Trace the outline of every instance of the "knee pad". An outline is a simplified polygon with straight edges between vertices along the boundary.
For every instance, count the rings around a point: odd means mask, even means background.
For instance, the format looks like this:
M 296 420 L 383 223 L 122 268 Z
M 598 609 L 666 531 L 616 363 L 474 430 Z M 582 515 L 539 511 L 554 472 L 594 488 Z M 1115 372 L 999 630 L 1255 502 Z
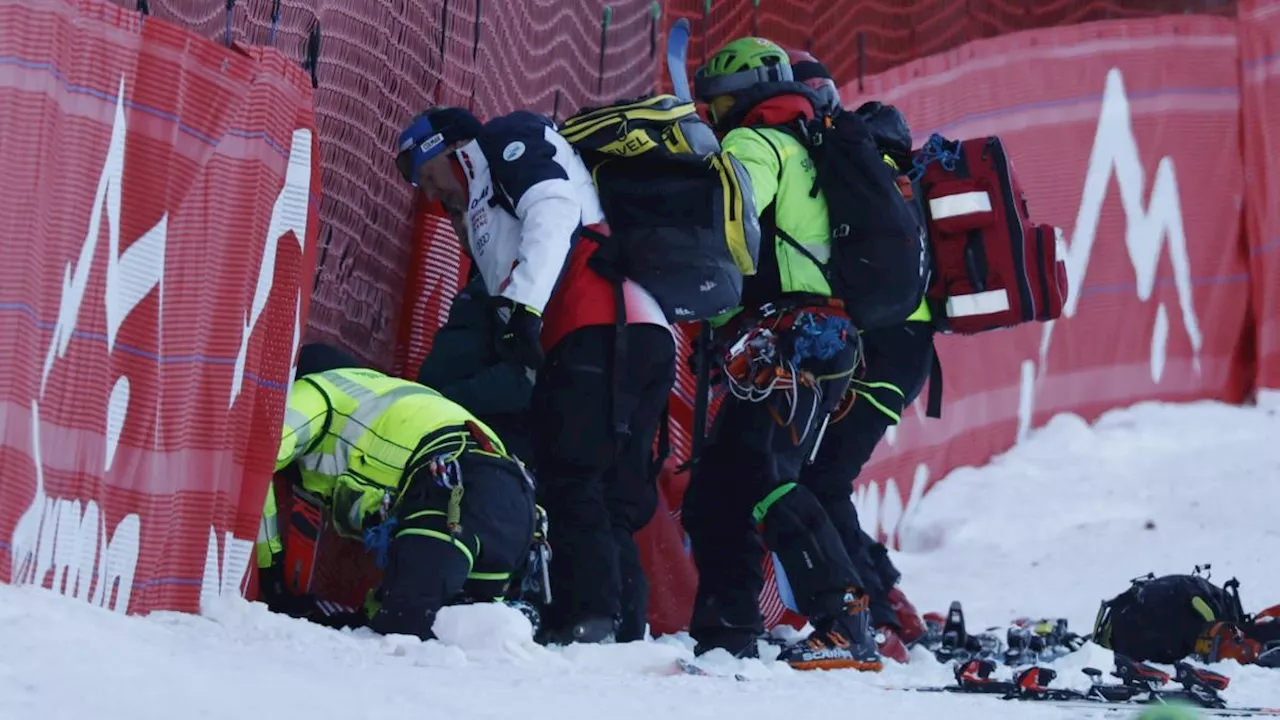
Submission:
M 853 568 L 840 538 L 823 509 L 814 496 L 803 487 L 794 486 L 769 505 L 763 519 L 765 542 L 781 561 L 799 608 L 806 615 L 812 614 L 819 599 L 840 596 L 851 587 L 861 588 L 862 584 Z

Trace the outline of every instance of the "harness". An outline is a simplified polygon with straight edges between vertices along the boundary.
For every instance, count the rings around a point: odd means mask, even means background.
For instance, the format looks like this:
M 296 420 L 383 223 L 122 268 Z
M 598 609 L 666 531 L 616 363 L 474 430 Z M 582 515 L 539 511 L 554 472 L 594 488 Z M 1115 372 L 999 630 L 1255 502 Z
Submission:
M 781 408 L 770 406 L 770 413 L 780 426 L 792 426 L 797 420 L 800 388 L 806 388 L 815 393 L 816 398 L 796 435 L 797 445 L 813 430 L 822 401 L 822 385 L 825 381 L 852 376 L 864 362 L 860 336 L 845 313 L 842 301 L 831 297 L 796 293 L 741 313 L 726 326 L 739 338 L 716 359 L 730 393 L 739 400 L 756 403 L 766 401 L 777 391 L 785 394 Z M 817 375 L 801 367 L 807 361 L 832 359 L 851 344 L 855 346 L 855 361 L 849 369 L 832 375 Z M 830 420 L 829 416 L 822 419 L 818 444 Z

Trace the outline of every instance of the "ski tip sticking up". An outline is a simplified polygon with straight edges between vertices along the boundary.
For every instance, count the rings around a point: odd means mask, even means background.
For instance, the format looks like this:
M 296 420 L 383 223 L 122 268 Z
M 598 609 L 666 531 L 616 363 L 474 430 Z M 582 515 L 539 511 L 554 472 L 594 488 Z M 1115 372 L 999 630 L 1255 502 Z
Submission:
M 682 100 L 691 101 L 692 95 L 688 79 L 687 64 L 688 50 L 691 34 L 691 25 L 687 18 L 679 18 L 671 26 L 668 31 L 666 50 L 666 59 L 667 69 L 673 88 L 673 94 Z

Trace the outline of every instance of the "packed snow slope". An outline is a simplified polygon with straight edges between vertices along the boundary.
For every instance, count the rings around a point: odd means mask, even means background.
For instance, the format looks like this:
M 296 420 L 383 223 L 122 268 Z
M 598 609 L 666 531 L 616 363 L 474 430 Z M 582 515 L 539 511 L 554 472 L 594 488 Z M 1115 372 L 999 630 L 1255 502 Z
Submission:
M 770 719 L 814 713 L 838 718 L 1067 718 L 1099 714 L 982 697 L 898 692 L 889 688 L 948 681 L 949 671 L 918 650 L 911 666 L 891 666 L 877 676 L 852 672 L 798 673 L 776 664 L 708 657 L 706 663 L 743 672 L 753 681 L 669 675 L 673 658 L 691 655 L 682 638 L 604 647 L 541 648 L 528 640 L 528 625 L 518 613 L 497 605 L 447 609 L 436 623 L 441 642 L 333 631 L 267 613 L 261 605 L 230 598 L 205 617 L 160 613 L 143 618 L 121 616 L 36 588 L 0 587 L 0 719 L 83 720 L 199 719 L 434 718 L 525 720 Z M 1146 573 L 1188 572 L 1194 564 L 1211 563 L 1216 581 L 1239 577 L 1247 610 L 1280 602 L 1280 522 L 1280 418 L 1272 411 L 1204 403 L 1185 406 L 1145 405 L 1108 414 L 1091 428 L 1075 417 L 1060 417 L 986 468 L 957 470 L 925 498 L 903 540 L 909 551 L 896 554 L 906 591 L 923 610 L 942 609 L 954 598 L 964 602 L 972 631 L 1022 615 L 1066 617 L 1077 632 L 1088 632 L 1100 599 L 1122 592 L 1129 578 Z M 1227 664 L 1214 668 L 1234 678 L 1226 697 L 1232 704 L 1280 706 L 1280 672 Z M 1089 646 L 1058 663 L 1064 684 L 1088 682 L 1078 669 L 1087 665 L 1109 669 L 1108 652 Z

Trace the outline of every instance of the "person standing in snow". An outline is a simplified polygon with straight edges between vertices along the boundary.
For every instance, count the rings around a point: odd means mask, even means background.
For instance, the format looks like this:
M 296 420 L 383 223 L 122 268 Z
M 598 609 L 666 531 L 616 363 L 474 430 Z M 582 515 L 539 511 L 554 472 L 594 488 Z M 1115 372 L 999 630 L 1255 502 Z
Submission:
M 755 656 L 763 625 L 757 601 L 763 585 L 761 537 L 782 561 L 798 607 L 815 628 L 808 638 L 784 649 L 778 658 L 796 668 L 881 670 L 882 664 L 870 626 L 869 599 L 830 518 L 811 490 L 799 482 L 802 467 L 814 449 L 826 420 L 846 391 L 859 359 L 856 330 L 814 258 L 830 255 L 831 239 L 825 196 L 810 193 L 816 180 L 813 162 L 797 139 L 777 126 L 814 117 L 819 98 L 810 88 L 794 81 L 786 52 L 768 40 L 748 37 L 735 40 L 717 51 L 695 77 L 695 95 L 708 105 L 713 126 L 723 134 L 722 149 L 748 169 L 763 236 L 758 273 L 745 279 L 741 312 L 712 322 L 719 345 L 728 349 L 722 372 L 732 391 L 720 410 L 712 436 L 684 497 L 683 518 L 700 578 L 690 628 L 700 654 L 719 648 L 741 657 Z
M 929 307 L 925 301 L 904 323 L 861 332 L 865 366 L 852 379 L 843 404 L 829 425 L 813 462 L 804 467 L 799 481 L 815 494 L 835 527 L 869 597 L 871 614 L 881 654 L 903 663 L 909 661 L 906 645 L 924 634 L 924 623 L 897 585 L 900 575 L 888 556 L 887 548 L 863 531 L 851 498 L 853 484 L 889 427 L 900 422 L 903 411 L 921 394 L 934 362 L 933 329 Z M 789 54 L 794 80 L 810 87 L 820 98 L 819 112 L 833 112 L 841 107 L 840 93 L 826 68 L 808 52 L 790 50 Z M 895 162 L 909 168 L 911 140 L 900 114 L 892 107 L 869 102 L 857 111 L 865 117 L 874 134 L 893 134 L 889 143 L 900 155 Z
M 535 536 L 536 516 L 533 481 L 493 431 L 465 409 L 430 388 L 368 369 L 348 367 L 303 375 L 296 380 L 289 395 L 275 469 L 298 468 L 301 489 L 319 500 L 337 534 L 374 550 L 385 575 L 359 616 L 330 618 L 329 624 L 364 625 L 382 634 L 408 634 L 429 640 L 437 611 L 466 592 L 470 597 L 502 599 L 515 572 L 523 568 Z M 272 609 L 300 616 L 313 615 L 306 596 L 291 597 L 283 582 L 283 549 L 273 489 L 268 491 L 256 549 L 262 593 Z
M 585 227 L 607 235 L 599 199 L 585 164 L 546 118 L 521 110 L 482 124 L 463 108 L 435 107 L 415 117 L 401 135 L 396 163 L 406 181 L 418 186 L 428 200 L 439 200 L 450 214 L 489 294 L 503 301 L 502 353 L 537 373 L 530 408 L 530 421 L 539 485 L 539 502 L 547 511 L 554 548 L 550 569 L 554 601 L 543 615 L 544 643 L 631 641 L 644 638 L 647 586 L 633 534 L 651 519 L 657 500 L 651 450 L 674 380 L 675 336 L 652 295 L 631 281 L 623 283 L 625 328 L 619 331 L 613 285 L 587 265 L 598 244 L 581 234 Z

